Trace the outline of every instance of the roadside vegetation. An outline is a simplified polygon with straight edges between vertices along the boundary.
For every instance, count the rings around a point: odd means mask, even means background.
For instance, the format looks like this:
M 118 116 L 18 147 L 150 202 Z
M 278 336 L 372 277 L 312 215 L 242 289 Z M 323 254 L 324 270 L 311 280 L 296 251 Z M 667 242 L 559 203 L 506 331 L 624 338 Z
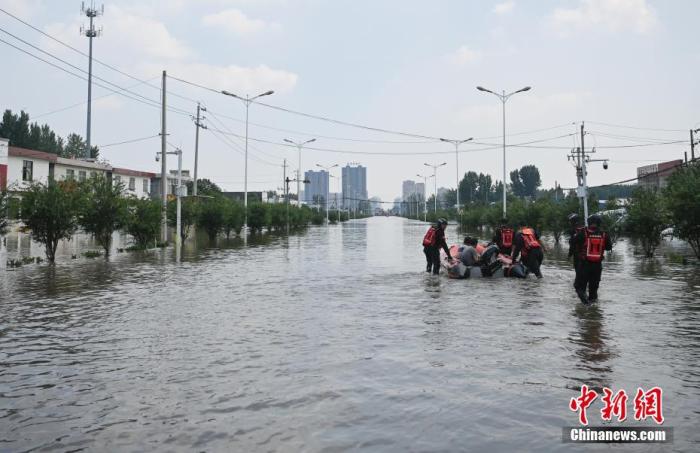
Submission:
M 103 251 L 89 251 L 81 254 L 86 257 L 110 256 L 114 231 L 123 231 L 131 237 L 132 244 L 121 250 L 133 251 L 168 245 L 159 243 L 162 210 L 160 200 L 144 199 L 126 196 L 123 185 L 98 176 L 82 182 L 52 182 L 48 184 L 35 183 L 22 193 L 16 218 L 23 223 L 23 230 L 30 232 L 34 240 L 44 245 L 47 262 L 54 263 L 57 245 L 62 240 L 70 240 L 78 230 L 92 235 Z M 247 212 L 240 202 L 227 198 L 215 184 L 203 179 L 198 186 L 199 197 L 184 197 L 181 201 L 181 236 L 183 243 L 191 234 L 195 227 L 204 231 L 213 245 L 221 237 L 229 238 L 242 234 Z M 265 231 L 272 232 L 296 231 L 310 225 L 322 225 L 325 220 L 325 211 L 304 206 L 298 207 L 279 203 L 273 204 L 252 202 L 248 205 L 247 218 L 251 234 L 259 235 Z M 12 216 L 9 212 L 12 198 L 4 190 L 0 195 L 0 235 L 5 234 Z M 167 203 L 167 219 L 170 227 L 176 227 L 176 200 Z M 330 210 L 329 217 L 331 223 L 348 220 L 347 213 Z
M 669 177 L 667 188 L 659 190 L 634 186 L 618 187 L 593 188 L 588 200 L 589 214 L 601 212 L 603 219 L 603 226 L 614 242 L 621 236 L 627 236 L 639 245 L 639 252 L 646 257 L 653 257 L 664 233 L 671 235 L 688 243 L 696 256 L 700 260 L 700 164 L 691 165 L 678 170 Z M 519 196 L 511 192 L 511 184 L 508 189 L 508 223 L 512 225 L 522 222 L 552 236 L 556 244 L 565 239 L 569 227 L 567 216 L 572 213 L 584 215 L 578 199 L 572 191 L 565 195 L 561 190 L 535 191 L 539 177 L 532 169 L 520 170 L 517 175 L 513 172 L 510 179 L 520 178 Z M 457 221 L 463 229 L 472 231 L 487 228 L 493 229 L 502 223 L 502 204 L 492 191 L 484 199 L 496 201 L 475 200 L 470 203 L 468 195 L 460 216 L 455 208 L 427 212 L 427 221 L 434 222 L 441 217 Z M 471 182 L 467 184 L 468 172 L 460 184 L 461 189 L 466 188 L 467 193 L 479 192 L 478 181 L 491 181 L 482 175 L 471 175 Z M 416 215 L 414 206 L 411 218 L 423 220 L 422 202 Z M 601 194 L 609 195 L 603 207 L 598 205 Z M 619 195 L 627 199 L 627 204 L 623 206 L 619 200 Z M 427 205 L 430 210 L 433 206 L 430 200 Z M 524 173 L 526 182 L 522 183 Z

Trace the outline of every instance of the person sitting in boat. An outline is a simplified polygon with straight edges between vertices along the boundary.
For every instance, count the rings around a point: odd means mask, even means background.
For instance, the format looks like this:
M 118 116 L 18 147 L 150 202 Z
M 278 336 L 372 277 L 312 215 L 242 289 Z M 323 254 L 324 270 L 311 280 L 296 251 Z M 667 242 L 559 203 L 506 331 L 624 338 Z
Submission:
M 505 218 L 503 218 L 500 226 L 495 230 L 494 235 L 492 239 L 492 243 L 498 246 L 501 253 L 505 255 L 510 255 L 512 251 L 512 247 L 514 238 L 514 231 L 512 227 L 508 226 L 508 220 Z
M 462 263 L 466 266 L 473 266 L 478 265 L 480 260 L 480 256 L 476 248 L 479 239 L 468 236 L 466 236 L 464 240 L 464 245 L 459 248 L 460 253 L 459 257 Z
M 513 253 L 511 256 L 512 262 L 515 263 L 519 255 L 521 256 L 521 262 L 526 266 L 529 271 L 534 273 L 537 278 L 543 278 L 540 269 L 543 258 L 543 249 L 540 242 L 539 233 L 534 229 L 526 226 L 524 222 L 520 222 L 521 227 L 515 235 L 513 241 Z

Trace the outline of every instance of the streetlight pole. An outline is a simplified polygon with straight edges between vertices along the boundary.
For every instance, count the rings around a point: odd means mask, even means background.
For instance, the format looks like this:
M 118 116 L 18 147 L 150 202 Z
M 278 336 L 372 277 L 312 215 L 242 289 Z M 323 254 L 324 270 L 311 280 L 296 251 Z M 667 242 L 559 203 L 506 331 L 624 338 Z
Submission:
M 297 179 L 296 177 L 297 185 L 297 190 L 298 206 L 301 207 L 300 188 L 300 181 L 302 180 L 301 175 L 301 151 L 304 145 L 317 141 L 315 138 L 302 142 L 296 142 L 292 140 L 285 138 L 284 141 L 293 145 L 297 147 L 298 151 L 298 160 Z
M 340 166 L 337 164 L 335 164 L 331 166 L 326 167 L 321 165 L 317 163 L 316 166 L 321 168 L 327 172 L 328 176 L 328 180 L 326 186 L 326 198 L 325 202 L 326 206 L 326 222 L 328 226 L 329 224 L 329 194 L 330 176 L 331 178 L 330 171 L 331 169 Z
M 438 168 L 447 164 L 448 163 L 444 162 L 440 164 L 433 165 L 426 163 L 423 165 L 433 168 L 434 184 L 434 209 L 436 214 L 437 212 L 437 168 Z
M 424 221 L 427 221 L 427 199 L 425 196 L 425 189 L 427 186 L 427 179 L 430 178 L 434 178 L 435 174 L 429 176 L 425 175 L 417 174 L 417 176 L 424 179 L 424 192 L 423 196 L 424 200 Z
M 271 90 L 263 93 L 251 98 L 246 94 L 245 98 L 222 89 L 221 93 L 225 95 L 234 97 L 244 102 L 246 109 L 245 144 L 244 187 L 244 208 L 245 212 L 244 225 L 244 231 L 247 231 L 247 217 L 248 193 L 247 189 L 248 177 L 248 137 L 249 115 L 249 106 L 254 100 L 263 96 L 271 95 L 275 92 Z
M 181 246 L 181 207 L 182 185 L 182 156 L 183 152 L 179 147 L 173 151 L 169 151 L 164 154 L 169 155 L 178 155 L 178 160 L 177 183 L 175 195 L 176 197 L 176 245 L 177 247 Z M 162 152 L 156 152 L 156 162 L 160 159 Z M 167 174 L 165 177 L 167 182 Z
M 459 189 L 460 178 L 459 177 L 459 146 L 462 144 L 473 140 L 473 137 L 467 138 L 469 139 L 460 140 L 440 138 L 440 141 L 444 142 L 451 143 L 455 146 L 456 168 L 456 174 L 457 206 L 458 212 L 461 212 L 460 198 Z
M 501 100 L 502 104 L 502 112 L 503 118 L 502 122 L 503 126 L 503 218 L 506 219 L 506 125 L 505 127 L 506 122 L 505 107 L 507 100 L 513 95 L 522 92 L 528 91 L 532 88 L 528 86 L 510 93 L 506 94 L 504 89 L 501 94 L 499 94 L 483 87 L 477 86 L 477 90 L 493 94 Z

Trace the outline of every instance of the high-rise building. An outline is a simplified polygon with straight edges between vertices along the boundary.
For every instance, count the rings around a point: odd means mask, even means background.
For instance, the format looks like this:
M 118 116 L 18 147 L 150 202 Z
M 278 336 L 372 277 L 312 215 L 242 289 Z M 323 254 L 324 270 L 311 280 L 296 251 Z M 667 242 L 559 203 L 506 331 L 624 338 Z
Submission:
M 308 205 L 316 205 L 325 208 L 326 198 L 328 196 L 329 182 L 329 175 L 327 171 L 323 170 L 317 171 L 310 170 L 305 172 L 305 179 L 309 181 L 305 186 L 303 202 Z
M 419 201 L 424 201 L 425 199 L 425 184 L 423 183 L 416 183 L 415 186 L 415 192 L 417 196 Z
M 343 205 L 346 209 L 356 210 L 368 208 L 367 198 L 368 200 L 367 183 L 366 168 L 361 165 L 353 163 L 348 163 L 342 170 L 342 183 Z

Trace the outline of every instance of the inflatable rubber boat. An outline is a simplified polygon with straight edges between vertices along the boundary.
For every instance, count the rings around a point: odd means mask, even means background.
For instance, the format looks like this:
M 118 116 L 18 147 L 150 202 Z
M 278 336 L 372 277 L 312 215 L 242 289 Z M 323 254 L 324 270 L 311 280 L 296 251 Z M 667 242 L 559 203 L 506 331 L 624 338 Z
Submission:
M 451 256 L 455 258 L 451 262 L 443 250 L 440 251 L 441 257 L 441 264 L 450 278 L 462 279 L 487 277 L 488 278 L 508 277 L 519 278 L 526 278 L 528 273 L 526 267 L 521 263 L 512 263 L 510 257 L 499 253 L 499 249 L 496 245 L 486 246 L 479 244 L 475 247 L 480 256 L 480 264 L 473 266 L 468 266 L 463 263 L 461 259 L 461 250 L 463 246 L 453 245 L 449 248 Z

